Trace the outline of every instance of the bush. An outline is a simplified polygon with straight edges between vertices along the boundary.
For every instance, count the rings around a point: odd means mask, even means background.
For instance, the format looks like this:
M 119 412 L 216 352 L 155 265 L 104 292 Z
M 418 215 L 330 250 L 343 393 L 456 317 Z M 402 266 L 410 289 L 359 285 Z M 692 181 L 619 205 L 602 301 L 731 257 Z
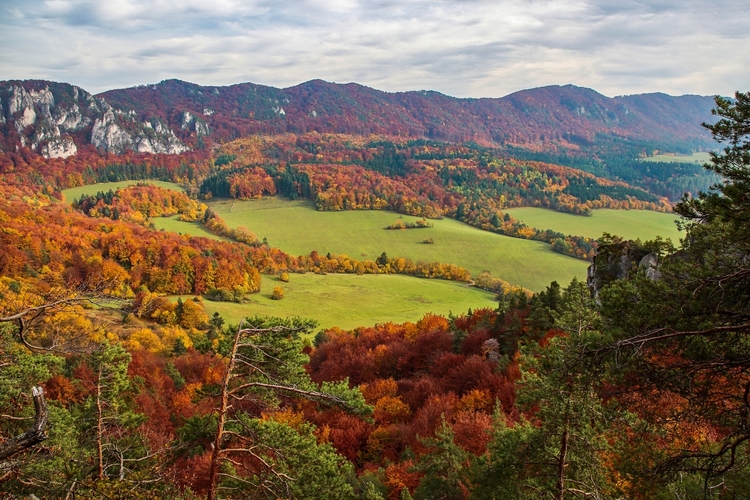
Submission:
M 278 287 L 278 286 L 273 289 L 271 297 L 274 300 L 281 300 L 284 296 L 284 291 L 282 287 Z
M 213 301 L 232 302 L 236 302 L 236 298 L 233 292 L 224 288 L 215 288 L 208 291 L 205 295 L 206 298 Z

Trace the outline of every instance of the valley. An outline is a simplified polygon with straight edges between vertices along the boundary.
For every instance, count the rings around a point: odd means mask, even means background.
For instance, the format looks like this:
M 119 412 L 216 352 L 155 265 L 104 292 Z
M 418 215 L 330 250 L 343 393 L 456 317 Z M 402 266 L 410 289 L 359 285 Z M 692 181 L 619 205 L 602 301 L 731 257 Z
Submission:
M 657 94 L 611 98 L 571 85 L 521 91 L 501 99 L 456 99 L 434 92 L 384 93 L 358 85 L 313 81 L 283 90 L 249 84 L 207 88 L 173 80 L 92 96 L 76 86 L 40 81 L 0 82 L 0 412 L 0 454 L 0 496 L 207 500 L 239 497 L 358 500 L 544 498 L 748 498 L 748 284 L 747 161 L 736 141 L 705 168 L 694 162 L 705 154 L 671 156 L 714 147 L 703 127 L 711 98 Z M 708 129 L 719 143 L 728 129 L 747 142 L 750 94 L 737 93 L 735 101 L 715 99 L 722 121 Z M 709 195 L 674 201 L 714 180 L 727 180 Z M 644 160 L 653 150 L 669 153 Z

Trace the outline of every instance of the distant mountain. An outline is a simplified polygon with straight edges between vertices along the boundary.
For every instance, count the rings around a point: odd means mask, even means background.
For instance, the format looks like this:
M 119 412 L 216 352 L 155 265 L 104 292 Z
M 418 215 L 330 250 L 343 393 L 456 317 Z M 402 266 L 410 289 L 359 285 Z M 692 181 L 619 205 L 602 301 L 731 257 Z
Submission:
M 458 142 L 470 141 L 493 145 L 591 144 L 604 137 L 653 143 L 665 150 L 678 145 L 684 148 L 711 146 L 711 137 L 699 124 L 711 118 L 712 98 L 692 95 L 676 97 L 658 93 L 609 98 L 590 89 L 572 86 L 551 86 L 521 91 L 502 98 L 460 99 L 429 91 L 387 93 L 356 84 L 337 84 L 315 80 L 284 89 L 246 83 L 223 87 L 205 87 L 178 80 L 167 80 L 157 84 L 110 91 L 94 96 L 72 85 L 40 81 L 21 81 L 0 82 L 0 128 L 4 136 L 3 149 L 21 144 L 49 157 L 73 154 L 76 147 L 89 143 L 102 150 L 117 153 L 127 150 L 163 153 L 178 153 L 196 145 L 205 137 L 220 141 L 257 133 L 302 133 L 314 131 L 323 133 L 380 134 Z

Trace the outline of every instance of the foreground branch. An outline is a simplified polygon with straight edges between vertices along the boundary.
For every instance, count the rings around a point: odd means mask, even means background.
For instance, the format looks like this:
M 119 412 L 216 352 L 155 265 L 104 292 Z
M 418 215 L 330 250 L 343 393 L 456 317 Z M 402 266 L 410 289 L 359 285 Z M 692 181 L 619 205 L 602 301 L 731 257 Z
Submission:
M 34 422 L 31 428 L 26 432 L 1 444 L 0 445 L 0 460 L 4 460 L 9 458 L 16 454 L 34 446 L 47 439 L 45 429 L 48 418 L 48 410 L 42 387 L 32 387 L 32 392 L 35 409 L 35 413 Z

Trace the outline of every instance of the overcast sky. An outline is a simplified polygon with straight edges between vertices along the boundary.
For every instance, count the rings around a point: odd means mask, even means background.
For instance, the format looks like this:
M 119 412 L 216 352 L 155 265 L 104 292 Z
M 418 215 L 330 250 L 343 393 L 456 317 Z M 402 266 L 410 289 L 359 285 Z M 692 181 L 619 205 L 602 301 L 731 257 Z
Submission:
M 342 83 L 355 82 L 386 91 L 435 90 L 458 97 L 499 97 L 525 88 L 568 83 L 593 88 L 608 96 L 659 91 L 671 94 L 731 95 L 735 90 L 750 91 L 750 0 L 607 0 L 511 1 L 457 0 L 451 1 L 389 0 L 0 0 L 0 80 L 37 78 L 74 83 L 93 93 L 176 78 L 204 85 L 227 85 L 247 81 L 284 88 L 315 78 Z

